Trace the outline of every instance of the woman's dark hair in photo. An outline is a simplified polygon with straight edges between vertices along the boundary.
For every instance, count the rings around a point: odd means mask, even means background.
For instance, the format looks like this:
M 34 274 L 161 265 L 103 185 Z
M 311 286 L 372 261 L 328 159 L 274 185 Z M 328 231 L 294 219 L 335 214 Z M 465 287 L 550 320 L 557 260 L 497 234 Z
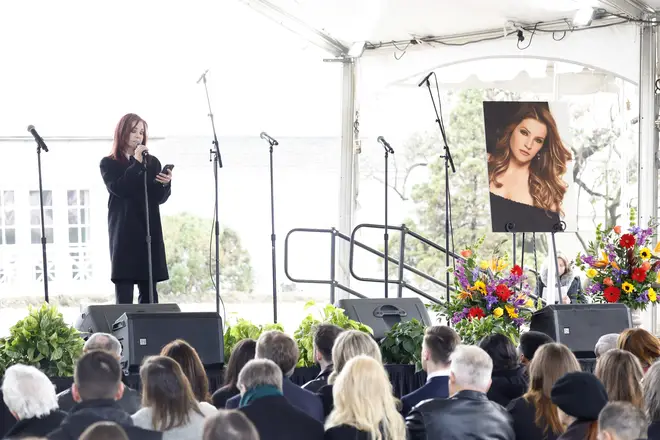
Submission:
M 493 371 L 506 370 L 514 369 L 519 365 L 517 351 L 511 340 L 505 335 L 495 333 L 497 334 L 492 334 L 482 339 L 479 344 L 479 347 L 488 353 L 493 362 Z
M 198 354 L 194 348 L 185 341 L 178 339 L 166 345 L 161 351 L 160 355 L 169 357 L 178 362 L 189 381 L 196 399 L 199 402 L 211 402 L 211 397 L 209 391 L 209 383 L 204 366 Z
M 232 350 L 230 357 L 225 370 L 224 382 L 223 389 L 237 388 L 238 375 L 247 362 L 254 359 L 256 350 L 256 340 L 250 339 L 243 339 L 236 344 Z

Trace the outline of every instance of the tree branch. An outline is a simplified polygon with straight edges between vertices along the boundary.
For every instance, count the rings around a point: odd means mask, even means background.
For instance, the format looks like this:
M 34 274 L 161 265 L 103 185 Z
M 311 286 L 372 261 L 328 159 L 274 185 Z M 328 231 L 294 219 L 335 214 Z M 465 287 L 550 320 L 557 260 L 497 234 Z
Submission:
M 612 198 L 591 189 L 582 181 L 580 177 L 576 176 L 574 176 L 574 182 L 576 183 L 585 191 L 590 195 L 594 197 L 599 197 L 610 201 L 614 200 Z

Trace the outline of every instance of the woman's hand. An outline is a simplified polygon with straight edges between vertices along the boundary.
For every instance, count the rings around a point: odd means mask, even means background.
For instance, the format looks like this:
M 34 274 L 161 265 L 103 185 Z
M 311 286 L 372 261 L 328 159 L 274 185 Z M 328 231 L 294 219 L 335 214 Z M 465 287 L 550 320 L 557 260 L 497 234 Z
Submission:
M 571 299 L 567 296 L 563 296 L 563 304 L 569 304 L 571 303 Z
M 172 170 L 168 170 L 167 174 L 163 173 L 159 173 L 156 177 L 155 180 L 163 185 L 166 185 L 170 183 L 172 178 Z

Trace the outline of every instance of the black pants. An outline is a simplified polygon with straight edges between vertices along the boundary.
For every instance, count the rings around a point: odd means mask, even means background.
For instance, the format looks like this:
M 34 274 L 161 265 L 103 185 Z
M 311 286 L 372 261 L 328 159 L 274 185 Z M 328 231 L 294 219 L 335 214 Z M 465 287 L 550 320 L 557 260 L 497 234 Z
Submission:
M 132 304 L 134 295 L 134 285 L 137 284 L 139 293 L 138 300 L 139 304 L 150 304 L 149 295 L 149 290 L 148 281 L 121 281 L 115 281 L 115 286 L 116 304 Z M 158 303 L 158 296 L 155 282 L 154 281 L 153 289 L 154 303 Z

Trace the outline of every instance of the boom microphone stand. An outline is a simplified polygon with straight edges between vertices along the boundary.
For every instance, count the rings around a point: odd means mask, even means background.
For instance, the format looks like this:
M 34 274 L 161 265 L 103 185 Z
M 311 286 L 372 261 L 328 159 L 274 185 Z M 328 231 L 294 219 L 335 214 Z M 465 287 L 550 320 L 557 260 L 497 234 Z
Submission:
M 451 201 L 450 197 L 449 178 L 449 167 L 451 167 L 452 173 L 456 173 L 456 171 L 448 144 L 443 121 L 432 93 L 429 79 L 432 74 L 435 78 L 436 87 L 438 98 L 438 104 L 441 105 L 440 97 L 437 79 L 435 72 L 431 72 L 418 84 L 418 88 L 425 84 L 427 86 L 433 105 L 436 117 L 435 121 L 439 127 L 444 145 L 444 153 L 441 157 L 444 159 L 445 167 L 445 242 L 446 268 L 449 269 L 450 259 L 449 251 L 450 243 L 450 225 L 451 221 L 450 216 L 451 211 L 450 206 Z M 448 269 L 446 273 L 446 301 L 450 302 L 450 278 Z
M 273 305 L 274 323 L 277 323 L 277 293 L 276 270 L 276 241 L 275 226 L 274 193 L 273 159 L 273 147 L 278 145 L 277 141 L 264 132 L 260 134 L 261 139 L 266 140 L 269 144 L 269 153 L 270 161 L 269 165 L 270 171 L 270 185 L 271 207 L 271 240 L 272 262 L 272 289 Z
M 41 155 L 42 149 L 45 153 L 49 151 L 47 146 L 33 125 L 29 125 L 27 129 L 33 136 L 37 144 L 38 179 L 39 183 L 40 208 L 41 228 L 42 259 L 44 291 L 44 298 L 46 303 L 49 302 L 48 279 L 49 274 L 47 256 L 47 241 L 45 233 L 44 205 L 43 196 L 42 171 L 41 162 Z
M 219 242 L 220 238 L 219 223 L 219 203 L 218 180 L 218 170 L 223 167 L 214 121 L 207 84 L 206 74 L 208 73 L 208 68 L 201 76 L 197 82 L 198 85 L 203 80 L 205 89 L 209 113 L 208 115 L 211 121 L 213 135 L 213 139 L 212 143 L 214 148 L 210 149 L 210 159 L 213 163 L 215 195 L 214 206 L 214 217 L 215 221 L 214 225 L 215 233 L 215 279 L 216 301 L 216 312 L 220 315 L 220 266 L 219 262 L 220 258 L 220 251 Z
M 384 266 L 385 298 L 388 298 L 389 294 L 388 265 L 389 267 L 389 246 L 388 223 L 388 158 L 389 154 L 394 154 L 394 150 L 386 140 L 381 135 L 376 140 L 384 146 L 385 152 L 384 158 L 385 162 L 385 197 L 384 204 L 385 208 L 384 227 Z
M 142 153 L 142 162 L 144 177 L 143 181 L 144 183 L 144 189 L 146 228 L 146 239 L 147 249 L 148 271 L 149 295 L 149 303 L 154 305 L 153 278 L 152 249 L 152 240 L 150 226 L 150 217 L 148 193 L 148 178 L 147 165 L 148 155 L 146 151 Z

